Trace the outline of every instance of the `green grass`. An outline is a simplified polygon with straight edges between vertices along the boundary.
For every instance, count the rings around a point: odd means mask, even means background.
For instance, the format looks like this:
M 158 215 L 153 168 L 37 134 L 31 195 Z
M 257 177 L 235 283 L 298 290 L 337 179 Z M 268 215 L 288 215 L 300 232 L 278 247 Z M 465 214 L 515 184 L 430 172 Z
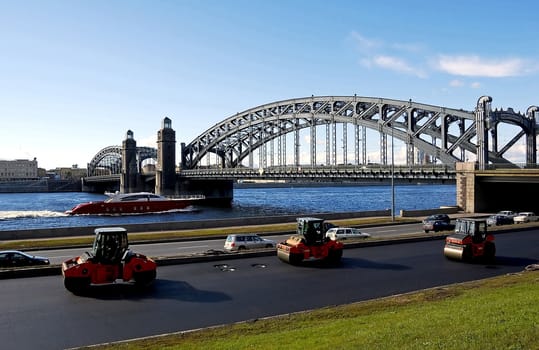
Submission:
M 484 280 L 442 287 L 375 300 L 276 317 L 199 330 L 99 346 L 91 348 L 117 350 L 129 349 L 154 350 L 192 349 L 219 350 L 255 349 L 259 350 L 288 349 L 294 350 L 315 349 L 449 349 L 489 349 L 539 349 L 539 271 L 527 271 L 521 273 L 502 276 Z

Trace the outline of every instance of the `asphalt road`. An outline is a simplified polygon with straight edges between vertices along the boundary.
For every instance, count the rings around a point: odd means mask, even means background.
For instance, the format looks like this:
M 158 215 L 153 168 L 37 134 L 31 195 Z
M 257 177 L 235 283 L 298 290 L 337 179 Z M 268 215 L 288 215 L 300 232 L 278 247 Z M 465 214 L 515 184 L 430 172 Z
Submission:
M 202 253 L 211 250 L 223 250 L 224 242 L 223 238 L 218 239 L 171 242 L 144 244 L 131 244 L 130 247 L 133 251 L 141 253 L 151 257 L 163 257 L 188 255 Z M 391 236 L 412 234 L 422 232 L 422 224 L 415 223 L 413 224 L 403 224 L 362 228 L 361 231 L 371 234 L 372 237 L 382 238 Z M 34 255 L 44 256 L 49 258 L 52 264 L 60 264 L 64 261 L 73 257 L 78 256 L 86 250 L 92 249 L 89 247 L 87 248 L 79 248 L 40 250 L 29 252 Z M 284 235 L 271 235 L 263 237 L 279 242 L 288 238 L 290 234 Z
M 340 266 L 331 268 L 312 264 L 305 266 L 293 266 L 283 263 L 275 256 L 230 260 L 223 262 L 211 262 L 159 267 L 157 280 L 152 288 L 144 292 L 139 292 L 127 285 L 117 285 L 95 288 L 85 296 L 75 296 L 64 289 L 61 276 L 52 276 L 1 280 L 2 296 L 0 300 L 0 343 L 4 349 L 60 349 L 192 329 L 364 300 L 459 282 L 478 279 L 520 271 L 527 265 L 539 262 L 539 230 L 497 234 L 497 262 L 491 265 L 450 261 L 443 256 L 443 241 L 439 240 L 351 249 L 346 249 Z

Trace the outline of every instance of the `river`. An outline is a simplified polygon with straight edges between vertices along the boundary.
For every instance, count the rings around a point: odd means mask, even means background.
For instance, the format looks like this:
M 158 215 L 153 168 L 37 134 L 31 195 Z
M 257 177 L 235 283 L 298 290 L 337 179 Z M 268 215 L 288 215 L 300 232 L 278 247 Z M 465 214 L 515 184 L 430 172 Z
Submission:
M 118 216 L 69 216 L 64 213 L 79 203 L 106 199 L 105 195 L 80 192 L 48 193 L 0 193 L 0 231 L 40 228 L 75 227 L 180 221 L 233 218 L 237 217 L 270 216 L 284 214 L 312 215 L 318 213 L 379 210 L 392 208 L 391 186 L 363 186 L 284 187 L 234 188 L 234 199 L 231 208 L 200 207 L 193 210 L 171 213 Z M 427 209 L 456 205 L 456 185 L 426 185 L 395 185 L 395 208 L 397 216 L 401 210 Z

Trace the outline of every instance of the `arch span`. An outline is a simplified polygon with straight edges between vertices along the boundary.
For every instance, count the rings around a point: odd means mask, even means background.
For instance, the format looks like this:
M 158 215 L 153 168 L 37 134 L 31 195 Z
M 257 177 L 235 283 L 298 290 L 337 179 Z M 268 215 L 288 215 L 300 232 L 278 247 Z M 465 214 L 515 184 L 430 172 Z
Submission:
M 106 175 L 121 174 L 122 170 L 122 146 L 109 146 L 100 150 L 92 159 L 88 165 L 88 176 L 101 176 Z M 138 169 L 140 173 L 141 164 L 148 159 L 157 159 L 157 149 L 150 147 L 137 147 L 137 157 Z
M 477 154 L 479 146 L 477 140 L 478 105 L 475 111 L 469 111 L 425 104 L 416 102 L 372 97 L 355 96 L 338 96 L 308 97 L 279 101 L 255 107 L 234 115 L 211 127 L 197 137 L 189 144 L 182 144 L 181 165 L 183 169 L 192 169 L 200 166 L 203 158 L 213 154 L 219 157 L 221 167 L 230 168 L 241 166 L 243 159 L 249 159 L 249 166 L 253 167 L 253 154 L 256 149 L 265 154 L 265 146 L 274 140 L 278 142 L 278 159 L 286 157 L 286 139 L 284 135 L 293 134 L 293 153 L 294 165 L 300 166 L 300 143 L 299 130 L 310 129 L 310 137 L 309 148 L 311 166 L 317 163 L 317 145 L 316 141 L 317 127 L 326 127 L 326 161 L 336 161 L 337 146 L 336 125 L 343 124 L 343 136 L 347 133 L 346 125 L 353 125 L 355 131 L 354 140 L 356 161 L 365 163 L 366 129 L 379 132 L 380 162 L 386 165 L 388 160 L 388 135 L 402 141 L 406 147 L 406 164 L 411 165 L 416 163 L 418 150 L 446 165 L 454 166 L 456 161 L 465 161 L 467 153 Z M 488 110 L 482 112 L 480 119 L 482 128 L 485 120 L 492 120 L 484 130 L 493 130 L 498 123 L 506 122 L 520 127 L 524 130 L 508 142 L 507 146 L 498 151 L 496 140 L 493 150 L 487 152 L 489 161 L 493 163 L 511 164 L 503 156 L 509 147 L 524 135 L 535 134 L 535 123 L 530 123 L 530 116 L 517 113 L 511 110 L 503 111 L 491 111 L 488 103 Z M 346 151 L 347 145 L 343 142 L 342 149 Z M 264 155 L 260 162 L 265 163 Z M 346 164 L 346 152 L 343 159 Z

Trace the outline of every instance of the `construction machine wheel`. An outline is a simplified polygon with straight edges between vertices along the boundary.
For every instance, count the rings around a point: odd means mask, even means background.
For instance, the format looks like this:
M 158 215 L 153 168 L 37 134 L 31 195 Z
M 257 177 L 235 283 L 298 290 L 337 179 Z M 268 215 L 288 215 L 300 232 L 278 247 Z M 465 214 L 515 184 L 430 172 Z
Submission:
M 303 260 L 303 254 L 297 253 L 291 253 L 289 259 L 290 264 L 295 265 L 300 265 Z
M 486 242 L 484 248 L 484 256 L 485 260 L 491 262 L 495 260 L 495 253 L 496 249 L 495 248 L 495 244 L 490 242 Z
M 330 249 L 328 252 L 327 260 L 329 263 L 334 264 L 339 263 L 342 257 L 343 252 L 342 249 Z
M 150 271 L 134 272 L 133 276 L 135 283 L 136 286 L 142 287 L 146 287 L 152 284 L 156 277 L 156 270 L 152 270 Z
M 88 288 L 90 284 L 90 278 L 81 278 L 68 277 L 64 278 L 64 285 L 67 290 L 76 295 L 80 294 Z
M 463 249 L 462 260 L 465 261 L 469 262 L 471 261 L 473 257 L 472 248 L 470 245 L 466 245 Z

